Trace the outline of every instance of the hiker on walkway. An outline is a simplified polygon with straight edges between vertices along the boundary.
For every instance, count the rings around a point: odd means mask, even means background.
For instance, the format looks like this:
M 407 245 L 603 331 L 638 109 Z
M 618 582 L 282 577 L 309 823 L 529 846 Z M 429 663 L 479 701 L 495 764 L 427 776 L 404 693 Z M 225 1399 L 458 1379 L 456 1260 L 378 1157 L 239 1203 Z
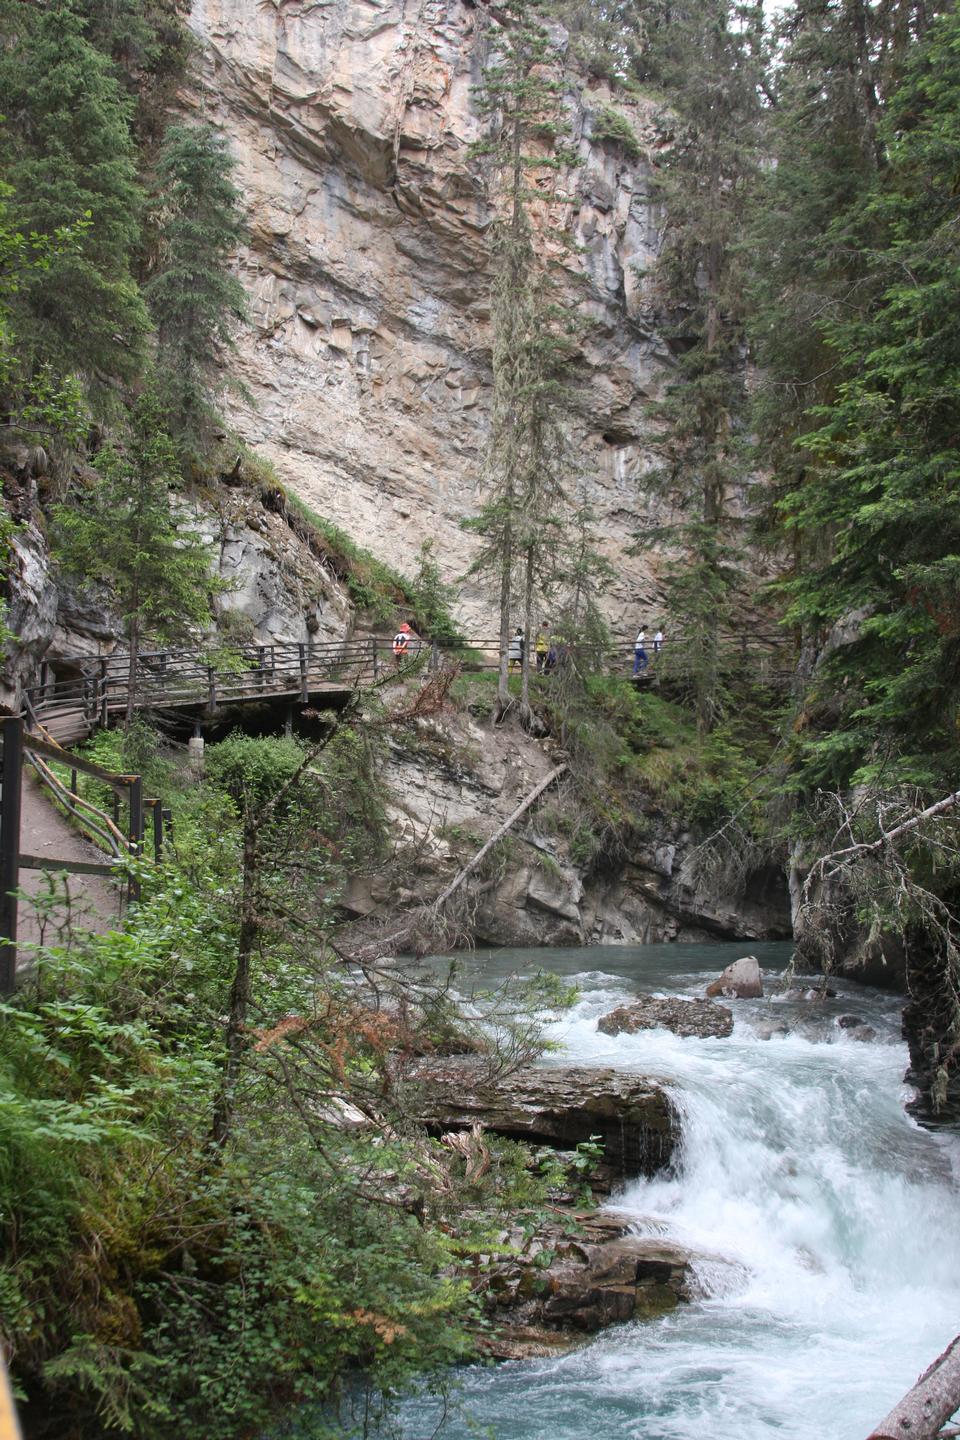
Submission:
M 409 658 L 412 635 L 411 627 L 407 623 L 403 623 L 399 627 L 393 641 L 393 654 L 395 665 L 398 670 L 405 660 Z
M 550 646 L 548 622 L 544 620 L 540 624 L 535 641 L 536 666 L 537 672 L 542 674 L 545 669 Z
M 645 646 L 646 640 L 645 627 L 641 625 L 637 634 L 634 646 L 634 662 L 633 673 L 634 677 L 646 671 L 649 661 Z
M 517 627 L 509 642 L 508 655 L 509 669 L 511 673 L 517 673 L 522 667 L 525 637 L 522 627 Z
M 659 656 L 664 642 L 664 636 L 661 628 L 658 628 L 654 636 L 653 643 L 653 651 L 655 659 Z

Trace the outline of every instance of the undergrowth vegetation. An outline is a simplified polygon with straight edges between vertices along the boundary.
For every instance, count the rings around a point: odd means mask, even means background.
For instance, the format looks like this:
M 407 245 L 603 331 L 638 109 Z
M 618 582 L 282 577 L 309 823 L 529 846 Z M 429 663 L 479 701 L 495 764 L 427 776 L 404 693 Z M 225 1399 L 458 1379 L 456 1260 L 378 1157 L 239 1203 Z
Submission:
M 204 781 L 192 778 L 146 727 L 98 735 L 90 752 L 110 768 L 140 767 L 151 787 L 174 799 L 175 823 L 163 865 L 142 865 L 143 896 L 121 928 L 102 935 L 69 933 L 61 945 L 37 947 L 32 972 L 15 999 L 0 1006 L 0 1338 L 10 1354 L 28 1435 L 79 1440 L 128 1434 L 156 1440 L 188 1434 L 226 1440 L 257 1432 L 292 1406 L 313 1402 L 330 1436 L 354 1433 L 346 1401 L 363 1395 L 366 1421 L 411 1384 L 440 1384 L 448 1366 L 470 1352 L 478 1305 L 459 1262 L 492 1245 L 503 1206 L 542 1204 L 552 1181 L 526 1154 L 503 1149 L 481 1182 L 467 1176 L 462 1159 L 419 1128 L 411 1059 L 446 1045 L 462 1021 L 449 976 L 413 976 L 353 963 L 336 938 L 337 899 L 348 876 L 373 869 L 386 858 L 384 816 L 376 774 L 377 744 L 360 725 L 344 722 L 315 746 L 236 734 L 208 748 Z M 531 1007 L 564 1003 L 550 988 L 481 1002 L 497 1017 L 474 1037 L 496 1066 L 535 1054 L 539 1032 Z

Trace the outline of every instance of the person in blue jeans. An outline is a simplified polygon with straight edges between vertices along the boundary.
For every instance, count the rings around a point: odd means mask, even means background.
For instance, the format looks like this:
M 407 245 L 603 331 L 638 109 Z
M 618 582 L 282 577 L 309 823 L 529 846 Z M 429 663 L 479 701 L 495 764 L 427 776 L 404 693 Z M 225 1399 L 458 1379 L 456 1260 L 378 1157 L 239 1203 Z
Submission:
M 636 637 L 634 649 L 634 658 L 633 677 L 647 670 L 648 658 L 645 648 L 645 628 L 641 626 Z

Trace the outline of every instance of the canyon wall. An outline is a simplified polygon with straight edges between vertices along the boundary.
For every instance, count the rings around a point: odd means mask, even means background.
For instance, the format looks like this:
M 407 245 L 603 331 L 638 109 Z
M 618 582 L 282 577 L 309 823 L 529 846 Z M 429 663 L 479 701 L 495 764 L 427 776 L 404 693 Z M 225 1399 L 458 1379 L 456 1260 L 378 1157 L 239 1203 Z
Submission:
M 460 618 L 473 634 L 488 632 L 492 615 L 489 593 L 464 577 L 477 544 L 460 526 L 478 507 L 491 392 L 489 290 L 490 209 L 479 165 L 468 149 L 481 132 L 473 96 L 498 28 L 484 9 L 458 0 L 273 0 L 252 7 L 247 0 L 194 0 L 190 21 L 201 48 L 201 88 L 183 102 L 225 129 L 235 159 L 249 227 L 238 269 L 250 298 L 251 320 L 230 363 L 248 392 L 229 401 L 231 421 L 295 492 L 373 551 L 409 573 L 422 540 L 433 538 L 445 577 L 461 581 Z M 644 491 L 646 406 L 670 374 L 671 353 L 654 324 L 641 273 L 657 255 L 662 219 L 650 187 L 659 134 L 653 101 L 614 99 L 636 135 L 642 158 L 631 162 L 617 142 L 590 139 L 610 91 L 600 83 L 591 89 L 570 88 L 564 102 L 579 164 L 559 177 L 563 201 L 541 220 L 557 224 L 572 247 L 555 246 L 570 306 L 583 323 L 570 423 L 573 489 L 580 485 L 597 512 L 602 545 L 617 570 L 607 601 L 610 619 L 626 638 L 639 618 L 655 621 L 656 574 L 650 558 L 627 555 L 632 536 L 660 515 L 661 502 Z

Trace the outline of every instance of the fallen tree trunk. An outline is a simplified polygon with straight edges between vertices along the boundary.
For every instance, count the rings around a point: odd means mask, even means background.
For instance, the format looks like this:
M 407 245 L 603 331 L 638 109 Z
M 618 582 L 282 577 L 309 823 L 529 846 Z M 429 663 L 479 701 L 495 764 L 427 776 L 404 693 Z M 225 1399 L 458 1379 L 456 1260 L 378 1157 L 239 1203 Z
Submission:
M 869 1436 L 867 1440 L 938 1440 L 946 1423 L 960 1407 L 960 1337 L 957 1337 L 920 1377 L 913 1387 Z
M 433 903 L 434 909 L 439 910 L 452 896 L 473 871 L 477 868 L 488 853 L 534 803 L 545 790 L 568 769 L 566 762 L 556 768 L 531 791 L 509 817 L 484 844 Z

